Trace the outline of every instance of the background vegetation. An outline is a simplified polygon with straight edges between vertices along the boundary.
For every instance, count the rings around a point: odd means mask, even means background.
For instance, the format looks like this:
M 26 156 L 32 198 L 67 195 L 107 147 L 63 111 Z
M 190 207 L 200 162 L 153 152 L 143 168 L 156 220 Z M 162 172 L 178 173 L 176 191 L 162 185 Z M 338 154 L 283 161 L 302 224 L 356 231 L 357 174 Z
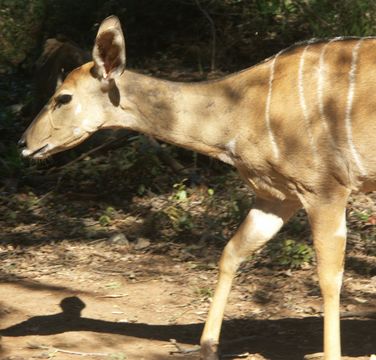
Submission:
M 110 14 L 116 14 L 123 22 L 127 36 L 129 59 L 134 66 L 153 59 L 176 62 L 205 70 L 209 69 L 214 56 L 215 66 L 221 69 L 236 69 L 253 63 L 296 41 L 317 37 L 327 37 L 343 35 L 367 36 L 375 34 L 376 24 L 376 2 L 367 0 L 197 0 L 109 0 L 105 1 L 93 0 L 0 0 L 0 66 L 1 72 L 8 71 L 18 66 L 30 67 L 39 53 L 43 40 L 61 33 L 84 47 L 90 47 L 100 21 Z

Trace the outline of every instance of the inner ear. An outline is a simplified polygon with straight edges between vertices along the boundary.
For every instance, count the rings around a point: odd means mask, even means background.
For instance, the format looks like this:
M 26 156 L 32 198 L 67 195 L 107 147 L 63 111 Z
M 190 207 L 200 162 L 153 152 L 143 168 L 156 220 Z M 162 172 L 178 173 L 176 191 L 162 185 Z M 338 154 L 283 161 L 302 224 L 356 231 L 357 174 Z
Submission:
M 105 32 L 99 36 L 97 40 L 97 44 L 99 55 L 103 61 L 103 65 L 105 69 L 105 74 L 110 74 L 113 70 L 118 68 L 122 66 L 121 61 L 121 52 L 122 50 L 120 44 L 117 44 L 115 40 L 115 34 L 112 32 Z
M 125 57 L 125 42 L 119 19 L 114 16 L 110 16 L 102 22 L 98 32 L 93 50 L 93 58 L 95 65 L 96 71 L 100 78 L 107 80 L 114 79 L 122 74 L 124 70 L 126 58 Z

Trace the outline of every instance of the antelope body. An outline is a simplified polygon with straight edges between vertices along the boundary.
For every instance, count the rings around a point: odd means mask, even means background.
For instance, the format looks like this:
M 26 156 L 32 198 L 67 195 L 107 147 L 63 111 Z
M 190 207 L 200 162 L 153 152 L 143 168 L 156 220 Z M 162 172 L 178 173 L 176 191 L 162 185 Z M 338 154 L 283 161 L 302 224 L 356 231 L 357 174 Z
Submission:
M 116 17 L 108 17 L 100 26 L 93 50 L 93 60 L 72 72 L 24 134 L 24 155 L 43 158 L 76 145 L 100 128 L 129 128 L 219 159 L 236 167 L 242 177 L 255 191 L 257 198 L 253 208 L 224 250 L 219 265 L 219 280 L 201 339 L 201 359 L 218 360 L 218 343 L 224 311 L 234 274 L 242 261 L 274 236 L 286 221 L 302 206 L 307 212 L 312 229 L 317 258 L 319 280 L 324 302 L 324 360 L 337 360 L 341 358 L 339 308 L 346 237 L 346 204 L 351 191 L 372 191 L 376 189 L 376 108 L 373 96 L 376 90 L 376 40 L 371 38 L 353 39 L 338 38 L 328 41 L 309 42 L 294 46 L 255 66 L 217 81 L 198 83 L 177 83 L 156 79 L 125 70 L 125 45 L 120 23 Z

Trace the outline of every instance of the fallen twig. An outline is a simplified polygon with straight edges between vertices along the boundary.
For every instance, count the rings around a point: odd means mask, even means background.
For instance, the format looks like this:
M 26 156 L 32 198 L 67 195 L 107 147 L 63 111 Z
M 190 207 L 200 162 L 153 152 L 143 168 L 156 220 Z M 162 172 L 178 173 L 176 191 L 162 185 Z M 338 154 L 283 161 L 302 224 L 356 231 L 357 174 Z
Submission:
M 222 354 L 221 357 L 224 358 L 248 358 L 251 354 L 248 352 L 244 352 L 246 353 L 236 354 Z
M 128 294 L 110 294 L 108 295 L 103 295 L 97 297 L 99 298 L 119 298 L 128 296 Z
M 58 352 L 72 355 L 85 356 L 108 356 L 111 354 L 107 353 L 101 353 L 83 352 L 66 350 L 49 346 L 38 344 L 32 343 L 28 343 L 28 348 L 32 349 L 36 349 L 45 350 L 52 352 Z
M 186 354 L 198 352 L 200 350 L 200 346 L 197 346 L 191 349 L 185 349 L 180 346 L 175 339 L 170 339 L 170 343 L 175 346 L 177 350 L 175 351 L 170 351 L 170 354 Z
M 367 318 L 376 319 L 376 312 L 374 311 L 365 310 L 363 311 L 345 312 L 341 312 L 340 317 L 343 318 Z
M 178 161 L 168 154 L 154 138 L 150 137 L 146 137 L 148 143 L 154 150 L 156 154 L 160 159 L 163 162 L 173 170 L 176 172 L 181 172 L 185 170 L 184 166 L 179 163 Z M 127 138 L 129 138 L 129 134 L 124 135 L 118 138 L 111 139 L 83 153 L 79 156 L 71 161 L 65 164 L 58 167 L 53 167 L 48 170 L 47 174 L 57 171 L 72 165 L 84 159 L 88 156 L 102 149 L 114 144 L 122 141 Z
M 149 144 L 154 150 L 156 154 L 160 159 L 161 160 L 173 170 L 176 172 L 183 172 L 186 168 L 181 164 L 174 158 L 168 154 L 164 148 L 153 138 L 151 137 L 147 137 Z
M 305 360 L 316 359 L 323 358 L 323 354 L 324 355 L 321 351 L 321 353 L 317 353 L 309 354 L 305 355 L 304 358 Z

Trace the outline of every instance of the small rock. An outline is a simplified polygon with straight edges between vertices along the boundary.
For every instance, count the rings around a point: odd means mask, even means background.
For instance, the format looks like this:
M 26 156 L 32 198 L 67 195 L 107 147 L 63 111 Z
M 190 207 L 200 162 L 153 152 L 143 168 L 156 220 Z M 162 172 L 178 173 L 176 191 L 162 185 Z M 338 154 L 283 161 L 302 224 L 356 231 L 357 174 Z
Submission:
M 136 250 L 141 250 L 146 248 L 150 246 L 151 242 L 146 238 L 141 237 L 139 238 L 138 238 L 134 246 Z
M 90 227 L 98 224 L 98 221 L 95 220 L 91 218 L 83 218 L 82 220 L 83 224 L 87 227 Z
M 113 243 L 111 244 L 122 245 L 129 246 L 129 241 L 126 236 L 122 233 L 115 233 L 117 234 L 113 234 L 109 239 L 109 242 Z
M 356 305 L 350 304 L 346 306 L 346 311 L 351 312 L 352 312 L 356 311 L 357 307 Z
M 136 279 L 136 274 L 134 272 L 130 272 L 128 273 L 127 274 L 129 279 L 133 280 Z

